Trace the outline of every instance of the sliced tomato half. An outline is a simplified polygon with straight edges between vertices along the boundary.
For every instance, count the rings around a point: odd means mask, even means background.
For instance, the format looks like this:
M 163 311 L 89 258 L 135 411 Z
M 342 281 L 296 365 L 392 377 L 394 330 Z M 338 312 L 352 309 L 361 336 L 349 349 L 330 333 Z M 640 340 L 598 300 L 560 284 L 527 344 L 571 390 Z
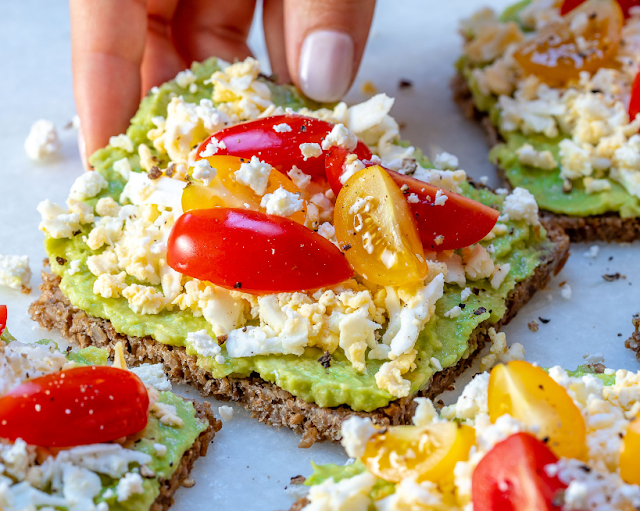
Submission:
M 479 463 L 474 471 L 472 479 L 472 495 L 474 511 L 560 511 L 561 491 L 567 487 L 556 477 L 549 476 L 545 470 L 545 466 L 555 463 L 559 460 L 544 443 L 528 433 L 518 433 L 497 444 L 493 448 Z
M 630 121 L 633 121 L 640 112 L 640 72 L 636 74 L 636 75 L 633 83 L 628 111 Z
M 305 157 L 300 147 L 302 143 L 315 143 L 321 146 L 324 139 L 333 129 L 334 124 L 322 120 L 294 114 L 288 114 L 259 119 L 235 125 L 217 132 L 212 135 L 203 142 L 198 150 L 199 157 L 213 137 L 226 147 L 217 149 L 216 155 L 231 155 L 249 159 L 254 155 L 286 174 L 294 165 L 304 172 L 315 177 L 325 177 L 325 150 L 318 157 Z M 363 142 L 359 141 L 353 152 L 361 158 L 371 158 L 371 152 Z
M 561 7 L 560 14 L 564 16 L 564 15 L 568 13 L 586 1 L 584 0 L 564 0 Z M 630 16 L 629 10 L 633 7 L 640 5 L 640 0 L 617 0 L 626 19 Z
M 146 427 L 148 419 L 149 399 L 146 388 L 138 376 L 128 371 L 106 366 L 83 366 L 28 380 L 0 398 L 0 437 L 12 440 L 21 438 L 31 445 L 54 447 L 66 447 L 107 442 L 138 433 Z
M 299 291 L 316 289 L 337 284 L 353 276 L 354 272 L 344 256 L 334 244 L 313 231 L 289 219 L 250 210 L 226 208 L 193 210 L 181 216 L 173 227 L 168 242 L 168 265 L 179 272 L 227 288 L 255 294 Z
M 5 305 L 0 305 L 0 335 L 1 335 L 6 327 L 8 315 L 7 312 L 7 306 Z

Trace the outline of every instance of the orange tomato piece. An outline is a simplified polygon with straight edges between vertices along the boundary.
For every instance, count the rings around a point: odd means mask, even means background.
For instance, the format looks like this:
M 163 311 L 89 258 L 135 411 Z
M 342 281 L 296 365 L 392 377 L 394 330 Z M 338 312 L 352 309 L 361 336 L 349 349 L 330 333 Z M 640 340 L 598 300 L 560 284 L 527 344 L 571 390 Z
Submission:
M 237 182 L 234 174 L 246 160 L 239 157 L 226 155 L 218 156 L 214 155 L 206 158 L 212 167 L 216 169 L 217 173 L 216 177 L 207 185 L 191 181 L 184 189 L 182 197 L 182 207 L 185 212 L 198 209 L 209 209 L 217 207 L 242 208 L 265 212 L 265 209 L 260 206 L 261 198 L 249 187 Z M 286 190 L 292 193 L 301 193 L 297 186 L 286 176 L 274 168 L 270 174 L 267 188 L 265 194 L 272 193 L 282 186 Z M 306 217 L 306 201 L 303 210 L 295 213 L 288 218 L 298 223 L 304 224 Z
M 620 469 L 620 476 L 626 483 L 640 485 L 640 472 L 638 464 L 640 459 L 640 418 L 635 418 L 629 425 L 627 429 L 626 434 L 622 443 L 619 465 Z
M 336 201 L 334 220 L 337 239 L 349 262 L 355 271 L 371 282 L 381 285 L 405 285 L 423 281 L 428 273 L 422 245 L 415 220 L 401 190 L 384 169 L 379 166 L 373 166 L 362 170 L 353 175 L 341 189 Z
M 490 375 L 488 393 L 488 405 L 490 418 L 493 423 L 501 416 L 507 414 L 528 425 L 539 427 L 538 438 L 547 440 L 548 447 L 558 456 L 582 459 L 585 453 L 586 427 L 582 414 L 564 388 L 557 383 L 541 368 L 524 361 L 512 361 L 505 365 L 501 364 L 493 368 Z
M 452 478 L 456 463 L 467 460 L 470 448 L 475 444 L 475 430 L 471 427 L 454 422 L 440 422 L 421 427 L 411 426 L 400 426 L 389 428 L 386 433 L 374 436 L 367 444 L 362 460 L 370 472 L 383 479 L 393 482 L 399 482 L 406 478 L 414 478 L 419 481 L 427 480 L 437 482 Z
M 533 74 L 549 84 L 562 84 L 572 79 L 577 79 L 581 71 L 594 72 L 608 63 L 616 52 L 621 39 L 621 31 L 624 21 L 623 14 L 619 4 L 614 0 L 588 0 L 564 17 L 562 21 L 551 24 L 543 29 L 532 39 L 526 41 L 514 52 L 514 57 L 527 74 Z

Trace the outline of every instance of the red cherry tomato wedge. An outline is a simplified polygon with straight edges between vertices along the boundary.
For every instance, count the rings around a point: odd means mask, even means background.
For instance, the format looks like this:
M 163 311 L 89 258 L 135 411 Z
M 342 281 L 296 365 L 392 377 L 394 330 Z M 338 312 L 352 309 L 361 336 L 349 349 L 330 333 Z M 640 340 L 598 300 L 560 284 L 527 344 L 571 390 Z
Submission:
M 27 381 L 0 398 L 0 437 L 12 440 L 20 438 L 33 445 L 51 447 L 67 447 L 112 441 L 139 432 L 145 428 L 148 420 L 149 398 L 143 382 L 133 372 L 106 366 L 85 366 L 54 373 Z
M 8 314 L 7 316 L 7 306 L 5 305 L 0 305 L 0 335 L 1 335 L 6 327 Z
M 528 433 L 518 433 L 497 444 L 493 448 L 479 463 L 474 471 L 472 479 L 473 510 L 479 511 L 560 511 L 561 507 L 554 504 L 559 492 L 567 487 L 556 477 L 551 477 L 545 472 L 544 467 L 559 460 L 544 443 Z
M 401 189 L 406 185 L 404 190 L 405 198 L 415 194 L 409 205 L 417 221 L 420 238 L 425 249 L 437 251 L 458 249 L 469 246 L 483 239 L 494 228 L 500 213 L 496 210 L 459 194 L 444 190 L 409 176 L 391 170 L 385 169 Z M 327 177 L 334 193 L 338 194 L 343 185 L 340 180 L 343 170 L 343 164 L 348 152 L 342 148 L 332 147 L 327 158 Z M 435 206 L 435 198 L 438 191 L 447 196 L 446 202 L 442 205 Z M 363 160 L 365 166 L 374 165 L 369 160 Z
M 561 6 L 560 14 L 564 16 L 566 14 L 586 1 L 584 0 L 564 0 Z M 617 1 L 621 8 L 625 18 L 627 18 L 630 16 L 629 12 L 630 8 L 636 6 L 640 5 L 640 0 L 617 0 Z
M 173 227 L 168 242 L 168 263 L 175 271 L 227 288 L 255 294 L 299 291 L 316 289 L 337 284 L 353 276 L 354 272 L 339 249 L 329 241 L 306 227 L 289 219 L 250 210 L 225 208 L 193 210 L 181 216 Z
M 325 177 L 325 151 L 319 156 L 305 158 L 299 146 L 304 143 L 316 143 L 321 146 L 323 140 L 333 128 L 334 124 L 318 119 L 292 114 L 283 115 L 268 117 L 235 125 L 217 132 L 212 135 L 203 142 L 198 150 L 198 158 L 213 136 L 220 142 L 224 142 L 225 148 L 219 148 L 215 155 L 231 155 L 247 159 L 256 156 L 286 174 L 294 165 L 304 172 L 315 177 Z M 353 152 L 357 154 L 362 158 L 370 158 L 372 154 L 363 142 L 359 141 Z M 276 131 L 274 127 L 283 124 L 288 125 L 291 131 Z
M 633 121 L 640 112 L 640 72 L 636 74 L 636 75 L 633 83 L 628 111 L 630 121 Z

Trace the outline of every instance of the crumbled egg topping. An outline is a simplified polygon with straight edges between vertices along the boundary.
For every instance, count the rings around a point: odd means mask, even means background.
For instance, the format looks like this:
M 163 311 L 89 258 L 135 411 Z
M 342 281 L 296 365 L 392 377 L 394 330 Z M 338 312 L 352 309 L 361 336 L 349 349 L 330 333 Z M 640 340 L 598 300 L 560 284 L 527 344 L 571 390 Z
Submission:
M 316 291 L 254 296 L 184 276 L 167 266 L 167 242 L 171 229 L 182 213 L 181 196 L 188 176 L 207 184 L 217 173 L 206 160 L 195 161 L 197 148 L 210 134 L 237 122 L 286 113 L 272 103 L 269 88 L 258 80 L 259 69 L 256 60 L 249 58 L 214 73 L 210 79 L 214 86 L 213 98 L 190 104 L 181 96 L 172 97 L 165 117 L 153 117 L 153 128 L 146 134 L 153 148 L 142 144 L 135 148 L 127 135 L 114 136 L 110 144 L 133 156 L 137 153 L 143 168 L 149 172 L 157 162 L 156 153 L 170 159 L 165 170 L 155 167 L 153 174 L 133 172 L 129 157 L 116 161 L 112 167 L 126 182 L 120 197 L 94 199 L 109 185 L 98 172 L 87 172 L 75 181 L 65 209 L 46 200 L 38 207 L 43 219 L 40 228 L 53 238 L 71 238 L 79 234 L 94 254 L 87 258 L 86 267 L 96 278 L 92 291 L 102 298 L 123 298 L 134 313 L 153 316 L 164 311 L 185 310 L 206 320 L 210 331 L 193 332 L 184 340 L 187 347 L 221 367 L 226 359 L 271 354 L 302 354 L 308 346 L 332 353 L 340 348 L 356 371 L 365 373 L 367 360 L 384 360 L 375 378 L 378 387 L 397 397 L 409 396 L 411 384 L 404 376 L 415 368 L 416 342 L 422 329 L 434 317 L 436 301 L 442 296 L 445 282 L 465 286 L 468 280 L 490 279 L 495 290 L 506 280 L 510 266 L 495 264 L 489 252 L 480 244 L 464 249 L 461 255 L 451 252 L 428 254 L 429 277 L 421 285 L 384 288 L 353 279 L 331 288 Z M 336 123 L 321 144 L 301 144 L 300 151 L 307 158 L 314 158 L 333 145 L 353 152 L 360 138 L 375 152 L 374 161 L 450 191 L 459 192 L 467 173 L 457 169 L 458 158 L 444 151 L 435 157 L 434 169 L 423 168 L 415 161 L 416 148 L 398 146 L 399 124 L 388 114 L 395 100 L 381 93 L 362 103 L 349 107 L 341 102 L 332 109 L 300 109 L 297 113 Z M 302 192 L 294 194 L 282 188 L 266 193 L 271 166 L 255 155 L 233 174 L 238 183 L 251 187 L 268 213 L 287 217 L 306 208 L 306 225 L 336 244 L 333 216 L 335 195 L 295 167 L 286 172 Z M 505 199 L 504 221 L 509 218 L 537 226 L 537 204 L 526 190 L 517 189 Z M 214 156 L 225 144 L 213 137 L 199 156 Z M 365 167 L 354 153 L 347 158 L 347 173 L 353 173 Z M 184 89 L 196 84 L 191 73 L 178 75 L 177 84 Z M 285 138 L 292 129 L 284 122 L 273 128 Z M 222 349 L 208 334 L 227 338 Z M 448 196 L 439 192 L 434 203 L 444 205 Z M 431 364 L 435 372 L 443 369 L 435 357 Z M 505 229 L 493 233 L 493 237 L 507 233 Z M 73 262 L 72 271 L 84 267 Z
M 640 411 L 640 374 L 624 370 L 615 371 L 615 384 L 606 387 L 596 376 L 571 377 L 558 365 L 549 370 L 550 376 L 566 390 L 584 417 L 587 428 L 587 454 L 584 460 L 560 458 L 558 462 L 544 467 L 549 476 L 556 476 L 567 485 L 562 506 L 562 510 L 611 510 L 632 511 L 640 506 L 640 486 L 624 483 L 617 470 L 621 443 L 630 420 Z M 472 497 L 472 475 L 480 460 L 498 443 L 518 432 L 537 433 L 538 427 L 528 426 L 508 415 L 501 416 L 493 423 L 489 420 L 488 403 L 489 372 L 483 372 L 475 376 L 465 388 L 455 404 L 443 408 L 439 415 L 430 399 L 419 398 L 413 422 L 416 427 L 447 420 L 457 420 L 475 428 L 476 442 L 471 449 L 468 460 L 456 463 L 453 473 L 453 485 L 438 486 L 428 481 L 422 482 L 406 479 L 396 485 L 394 493 L 373 503 L 378 511 L 408 509 L 416 511 L 439 510 L 453 511 L 470 509 Z M 332 478 L 311 487 L 307 497 L 311 503 L 304 510 L 320 510 L 343 511 L 355 509 L 368 510 L 372 504 L 370 493 L 377 478 L 366 471 L 354 477 L 335 482 Z M 369 419 L 354 416 L 342 424 L 342 443 L 348 455 L 353 458 L 362 457 L 370 438 L 380 432 Z
M 139 468 L 152 462 L 151 456 L 142 452 L 126 448 L 117 443 L 85 445 L 63 450 L 54 455 L 47 451 L 42 451 L 19 438 L 14 442 L 0 440 L 0 508 L 6 511 L 22 511 L 26 509 L 51 509 L 60 507 L 80 511 L 108 511 L 109 505 L 105 502 L 95 504 L 94 499 L 99 496 L 103 488 L 100 475 L 120 480 L 115 490 L 118 502 L 123 502 L 144 491 Z M 41 345 L 24 344 L 14 341 L 7 345 L 0 343 L 0 396 L 4 395 L 25 381 L 74 367 L 75 363 L 69 360 L 55 348 L 55 344 Z M 175 407 L 157 402 L 158 395 L 157 390 L 170 390 L 171 386 L 163 372 L 160 364 L 154 365 L 144 364 L 133 370 L 148 386 L 152 412 L 162 423 L 175 427 L 181 426 L 182 420 L 177 416 Z M 166 446 L 157 443 L 157 450 L 166 454 Z
M 592 74 L 582 71 L 579 80 L 570 82 L 564 87 L 550 87 L 532 75 L 526 77 L 513 57 L 518 44 L 526 38 L 518 24 L 512 21 L 503 24 L 491 9 L 483 9 L 462 23 L 462 30 L 466 39 L 465 54 L 476 67 L 470 76 L 482 94 L 497 96 L 500 129 L 506 132 L 520 131 L 525 134 L 541 134 L 550 138 L 565 136 L 559 143 L 559 153 L 556 158 L 549 150 L 538 151 L 529 144 L 525 144 L 515 152 L 522 164 L 546 170 L 560 169 L 560 175 L 568 181 L 580 180 L 589 194 L 611 189 L 611 180 L 619 183 L 631 194 L 640 198 L 640 119 L 629 119 L 627 108 L 632 85 L 640 63 L 640 9 L 632 9 L 622 29 L 622 40 L 611 67 L 602 68 Z M 530 30 L 539 30 L 552 22 L 560 20 L 559 2 L 552 0 L 534 0 L 517 14 L 523 26 Z M 587 23 L 586 15 L 574 17 L 570 29 L 579 38 Z

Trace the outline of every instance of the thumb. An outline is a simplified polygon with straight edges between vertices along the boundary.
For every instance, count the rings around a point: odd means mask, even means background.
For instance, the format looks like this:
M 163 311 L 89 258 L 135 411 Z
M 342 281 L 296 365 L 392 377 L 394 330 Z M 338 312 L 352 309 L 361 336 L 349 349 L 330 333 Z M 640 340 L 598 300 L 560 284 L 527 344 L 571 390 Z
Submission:
M 287 63 L 290 75 L 297 86 L 310 98 L 322 102 L 331 102 L 339 100 L 348 90 L 357 72 L 366 44 L 375 6 L 375 0 L 285 0 L 285 34 Z

